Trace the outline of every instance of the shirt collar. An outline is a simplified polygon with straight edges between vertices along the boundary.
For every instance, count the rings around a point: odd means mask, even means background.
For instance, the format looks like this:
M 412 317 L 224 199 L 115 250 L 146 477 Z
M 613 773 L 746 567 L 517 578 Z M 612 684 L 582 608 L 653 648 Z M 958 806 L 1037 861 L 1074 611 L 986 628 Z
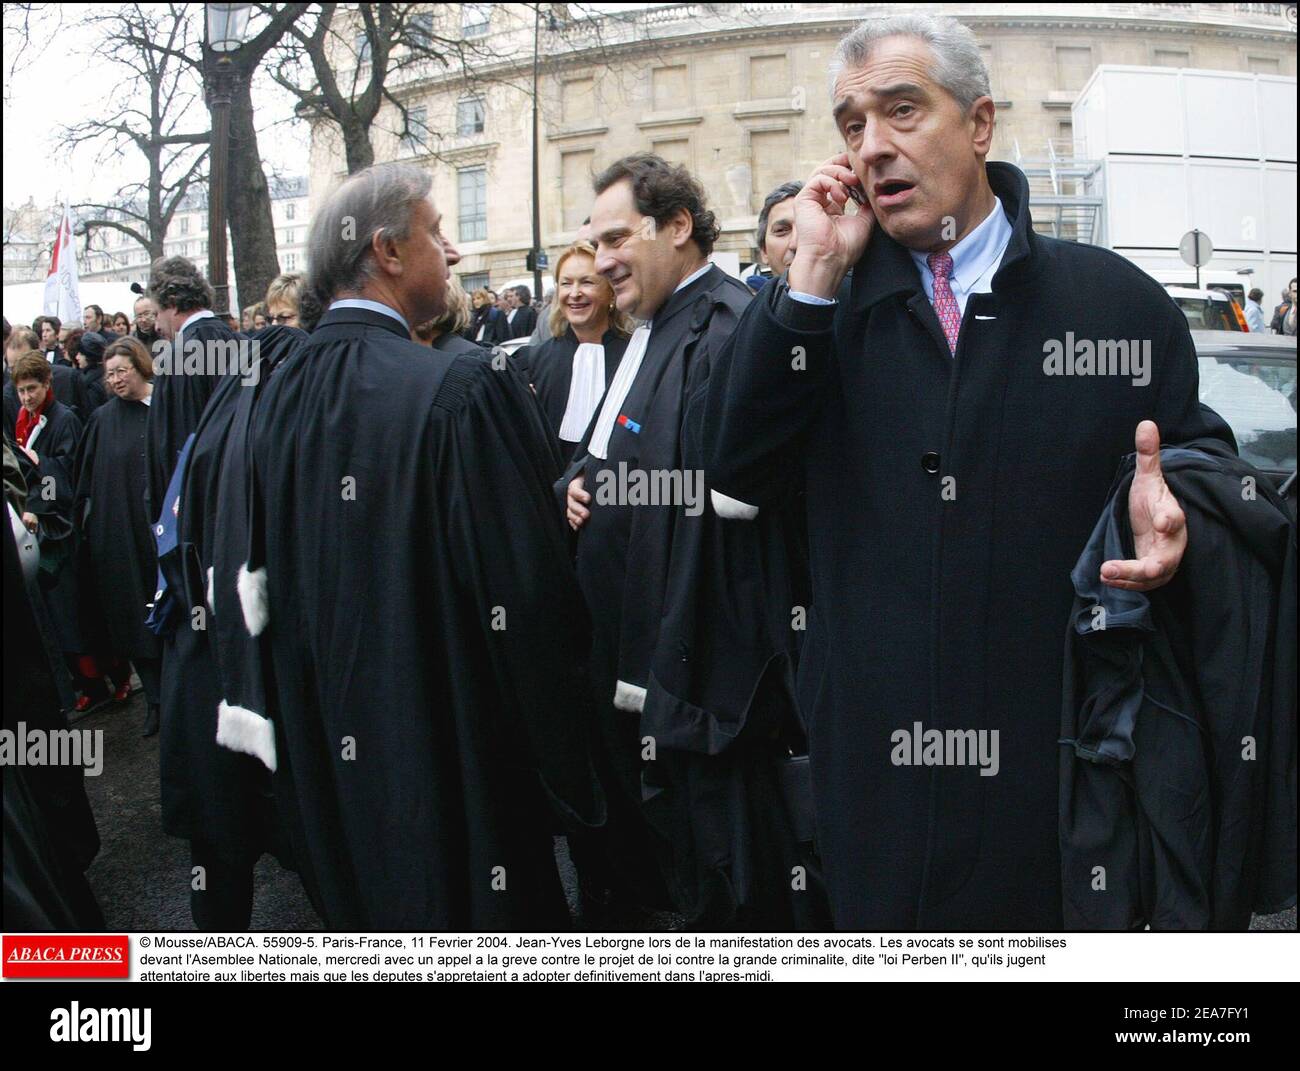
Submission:
M 712 267 L 712 263 L 706 262 L 703 266 L 681 281 L 675 289 L 674 293 L 678 292 L 705 274 Z
M 215 317 L 215 313 L 209 309 L 203 309 L 196 312 L 186 319 L 184 323 L 177 329 L 175 341 L 178 345 L 180 343 L 184 329 L 200 320 Z
M 351 308 L 362 309 L 386 315 L 397 320 L 409 334 L 410 326 L 407 320 L 395 309 L 383 303 L 368 299 L 351 298 L 335 300 L 329 306 L 329 310 Z
M 713 267 L 712 263 L 706 262 L 702 267 L 693 272 L 685 278 L 674 288 L 673 296 L 702 277 Z M 650 318 L 652 319 L 647 320 L 644 326 L 652 329 L 655 321 L 655 317 Z M 672 296 L 671 294 L 669 301 L 665 301 L 664 305 L 656 316 L 662 314 L 663 308 L 667 308 Z
M 1002 256 L 1012 235 L 1012 227 L 1006 215 L 1001 199 L 995 196 L 995 207 L 978 226 L 948 251 L 953 261 L 951 277 L 956 289 L 966 292 Z M 927 259 L 930 253 L 908 250 L 919 270 L 932 274 Z

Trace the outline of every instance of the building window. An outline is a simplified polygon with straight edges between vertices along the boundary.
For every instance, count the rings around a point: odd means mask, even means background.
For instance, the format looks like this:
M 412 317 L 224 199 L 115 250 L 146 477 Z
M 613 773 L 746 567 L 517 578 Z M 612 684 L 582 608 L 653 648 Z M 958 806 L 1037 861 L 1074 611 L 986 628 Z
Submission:
M 756 100 L 786 96 L 790 89 L 790 81 L 788 57 L 784 55 L 752 56 L 750 62 L 750 100 Z
M 652 151 L 670 164 L 690 167 L 690 143 L 688 138 L 673 138 L 652 142 Z
M 463 136 L 479 134 L 484 133 L 485 125 L 485 104 L 482 98 L 474 97 L 462 99 L 457 103 L 457 134 Z
M 462 37 L 467 38 L 483 36 L 489 32 L 490 24 L 490 4 L 472 4 L 468 3 L 462 5 Z
M 459 241 L 466 242 L 485 240 L 487 236 L 486 192 L 486 167 L 461 168 L 458 172 Z
M 1175 68 L 1185 68 L 1191 66 L 1190 52 L 1186 49 L 1154 48 L 1153 53 L 1153 64 L 1157 66 Z
M 285 271 L 294 271 L 297 267 L 297 255 L 294 253 L 289 253 L 285 255 Z
M 291 201 L 285 205 L 285 216 L 287 220 L 294 220 L 295 216 L 296 206 L 295 202 Z
M 411 153 L 424 152 L 428 147 L 427 106 L 418 106 L 409 109 L 407 113 L 407 132 L 403 135 L 402 142 L 403 149 L 407 152 Z
M 687 70 L 685 65 L 656 68 L 652 73 L 652 89 L 653 111 L 668 111 L 682 108 L 690 104 Z
M 202 240 L 200 244 L 200 249 L 201 255 L 206 255 L 208 252 L 208 240 Z
M 180 220 L 180 233 L 185 234 L 189 234 L 190 220 L 189 216 L 182 216 Z
M 409 35 L 411 47 L 419 49 L 428 49 L 432 47 L 434 23 L 433 14 L 429 12 L 417 12 L 411 18 Z
M 751 206 L 754 211 L 759 210 L 767 194 L 781 184 L 790 180 L 790 167 L 793 157 L 790 130 L 772 130 L 768 131 L 755 131 L 750 134 L 753 188 L 751 192 Z
M 1279 75 L 1281 71 L 1278 57 L 1272 57 L 1256 55 L 1249 55 L 1246 62 L 1247 70 L 1253 73 Z
M 296 231 L 292 229 L 287 229 L 284 234 L 284 240 L 286 245 L 292 245 L 296 243 Z
M 459 275 L 460 285 L 466 294 L 472 294 L 475 290 L 488 287 L 490 280 L 490 272 L 476 272 Z
M 354 43 L 354 50 L 359 64 L 364 64 L 369 62 L 371 57 L 371 50 L 370 41 L 367 33 L 363 30 L 356 35 Z
M 594 151 L 588 150 L 561 154 L 561 192 L 563 229 L 567 231 L 576 230 L 590 213 L 593 197 L 592 182 Z
M 590 121 L 596 118 L 594 84 L 594 79 L 590 78 L 566 80 L 562 85 L 562 109 L 563 123 L 571 125 Z
M 1074 47 L 1059 45 L 1056 49 L 1057 85 L 1058 90 L 1077 90 L 1082 88 L 1093 72 L 1092 51 L 1090 46 Z

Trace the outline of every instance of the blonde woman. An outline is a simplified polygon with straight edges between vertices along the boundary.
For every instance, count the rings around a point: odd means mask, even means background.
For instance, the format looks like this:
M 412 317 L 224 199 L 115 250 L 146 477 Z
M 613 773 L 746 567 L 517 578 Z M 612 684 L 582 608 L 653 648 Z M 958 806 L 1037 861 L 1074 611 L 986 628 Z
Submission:
M 622 358 L 632 326 L 627 316 L 615 307 L 613 291 L 608 281 L 595 270 L 595 248 L 583 240 L 567 248 L 557 259 L 555 271 L 555 291 L 549 311 L 549 324 L 553 337 L 540 345 L 519 351 L 515 357 L 526 370 L 564 455 L 570 455 L 583 437 L 595 411 Z
M 469 297 L 453 276 L 448 282 L 446 293 L 446 309 L 440 317 L 416 324 L 411 331 L 413 340 L 423 345 L 450 353 L 473 353 L 481 355 L 486 352 L 483 347 L 462 337 L 462 333 L 469 327 L 471 319 Z

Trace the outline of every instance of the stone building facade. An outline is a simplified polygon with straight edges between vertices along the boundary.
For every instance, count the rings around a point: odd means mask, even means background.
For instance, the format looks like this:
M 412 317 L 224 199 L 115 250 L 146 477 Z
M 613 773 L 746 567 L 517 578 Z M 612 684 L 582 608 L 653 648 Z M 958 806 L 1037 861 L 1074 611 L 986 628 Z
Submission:
M 370 131 L 377 160 L 410 159 L 434 171 L 434 196 L 462 258 L 457 271 L 468 286 L 520 279 L 532 240 L 532 64 L 538 43 L 541 240 L 552 256 L 570 242 L 591 205 L 591 175 L 622 154 L 646 149 L 688 166 L 704 184 L 723 230 L 718 249 L 736 252 L 743 264 L 755 258 L 755 217 L 765 193 L 783 181 L 805 177 L 842 146 L 830 117 L 827 67 L 837 40 L 863 18 L 912 10 L 950 14 L 971 26 L 981 42 L 997 108 L 994 158 L 1024 161 L 1087 156 L 1087 146 L 1076 143 L 1069 108 L 1099 63 L 1296 74 L 1294 4 L 956 4 L 894 5 L 735 3 L 683 4 L 618 13 L 583 27 L 568 21 L 562 4 L 535 25 L 532 8 L 521 5 L 435 5 L 428 18 L 442 36 L 461 34 L 477 46 L 469 75 L 408 66 L 389 86 L 405 113 L 390 104 Z M 312 135 L 309 194 L 315 202 L 345 175 L 342 147 L 329 124 L 316 123 Z M 358 58 L 346 47 L 334 59 L 344 67 Z

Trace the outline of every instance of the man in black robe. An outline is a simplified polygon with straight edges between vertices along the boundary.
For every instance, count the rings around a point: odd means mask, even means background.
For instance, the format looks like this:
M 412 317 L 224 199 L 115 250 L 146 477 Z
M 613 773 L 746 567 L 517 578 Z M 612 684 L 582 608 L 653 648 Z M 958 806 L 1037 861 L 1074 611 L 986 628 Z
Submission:
M 227 441 L 244 394 L 255 391 L 264 377 L 308 337 L 294 328 L 273 324 L 257 333 L 257 363 L 246 376 L 224 376 L 207 403 L 188 454 L 177 515 L 177 549 L 164 563 L 164 571 L 183 609 L 180 625 L 168 640 L 166 684 L 184 689 L 164 725 L 160 764 L 164 831 L 191 841 L 191 866 L 204 869 L 205 879 L 200 888 L 191 884 L 191 913 L 199 929 L 242 930 L 249 926 L 253 902 L 253 868 L 265 850 L 280 854 L 268 771 L 256 758 L 218 745 L 218 713 L 231 689 L 224 684 L 216 654 L 214 619 L 217 605 L 213 580 L 221 467 Z M 234 593 L 227 604 L 238 617 Z
M 610 824 L 602 836 L 575 843 L 575 858 L 588 898 L 626 899 L 648 908 L 662 898 L 660 867 L 666 875 L 673 901 L 693 925 L 787 928 L 811 922 L 816 889 L 784 895 L 801 884 L 797 844 L 778 784 L 785 740 L 800 737 L 793 696 L 792 531 L 782 506 L 763 512 L 707 492 L 698 444 L 697 415 L 713 358 L 751 300 L 746 287 L 706 261 L 719 231 L 698 184 L 686 170 L 642 153 L 618 161 L 597 178 L 591 229 L 598 271 L 609 279 L 620 310 L 648 324 L 634 332 L 606 394 L 563 479 L 570 525 L 579 531 L 576 564 L 594 626 L 591 673 L 598 706 L 597 760 L 610 798 Z M 639 493 L 636 484 L 669 490 L 668 496 Z
M 149 295 L 158 307 L 157 328 L 170 345 L 154 348 L 154 389 L 149 414 L 148 490 L 151 519 L 156 520 L 179 453 L 188 437 L 195 430 L 207 402 L 223 375 L 229 374 L 228 347 L 237 342 L 235 334 L 212 312 L 213 289 L 191 261 L 182 257 L 168 257 L 154 263 L 149 284 Z
M 1130 263 L 1102 248 L 1043 238 L 1030 225 L 1028 181 L 1011 165 L 985 162 L 993 136 L 994 108 L 975 36 L 951 19 L 912 16 L 867 21 L 840 43 L 833 112 L 847 151 L 823 165 L 795 199 L 798 250 L 786 278 L 757 296 L 714 367 L 704 432 L 712 480 L 725 493 L 763 506 L 805 478 L 814 608 L 801 660 L 800 699 L 809 734 L 818 838 L 836 925 L 849 929 L 1056 929 L 1063 925 L 1056 797 L 1062 639 L 1073 597 L 1069 574 L 1106 498 L 1119 459 L 1136 445 L 1144 472 L 1129 496 L 1135 555 L 1101 566 L 1105 583 L 1151 590 L 1174 574 L 1186 539 L 1182 513 L 1159 473 L 1158 436 L 1175 443 L 1205 433 L 1231 439 L 1225 425 L 1198 404 L 1196 358 L 1185 320 L 1160 287 Z M 1098 346 L 1122 339 L 1129 359 L 1098 369 Z
M 542 462 L 547 434 L 535 401 L 510 362 L 425 348 L 410 339 L 410 325 L 438 316 L 455 251 L 441 233 L 427 171 L 386 163 L 349 177 L 316 213 L 310 233 L 311 290 L 330 299 L 308 342 L 276 368 L 252 413 L 248 557 L 232 578 L 219 559 L 213 576 L 216 616 L 237 605 L 245 627 L 265 647 L 265 685 L 230 677 L 239 694 L 221 705 L 216 733 L 222 745 L 253 755 L 270 770 L 297 868 L 328 926 L 340 929 L 553 929 L 567 926 L 567 911 L 552 852 L 557 824 L 599 824 L 604 810 L 585 749 L 588 714 L 579 670 L 584 642 L 582 605 Z M 227 546 L 219 509 L 215 545 Z M 223 471 L 239 472 L 234 457 L 225 457 Z

